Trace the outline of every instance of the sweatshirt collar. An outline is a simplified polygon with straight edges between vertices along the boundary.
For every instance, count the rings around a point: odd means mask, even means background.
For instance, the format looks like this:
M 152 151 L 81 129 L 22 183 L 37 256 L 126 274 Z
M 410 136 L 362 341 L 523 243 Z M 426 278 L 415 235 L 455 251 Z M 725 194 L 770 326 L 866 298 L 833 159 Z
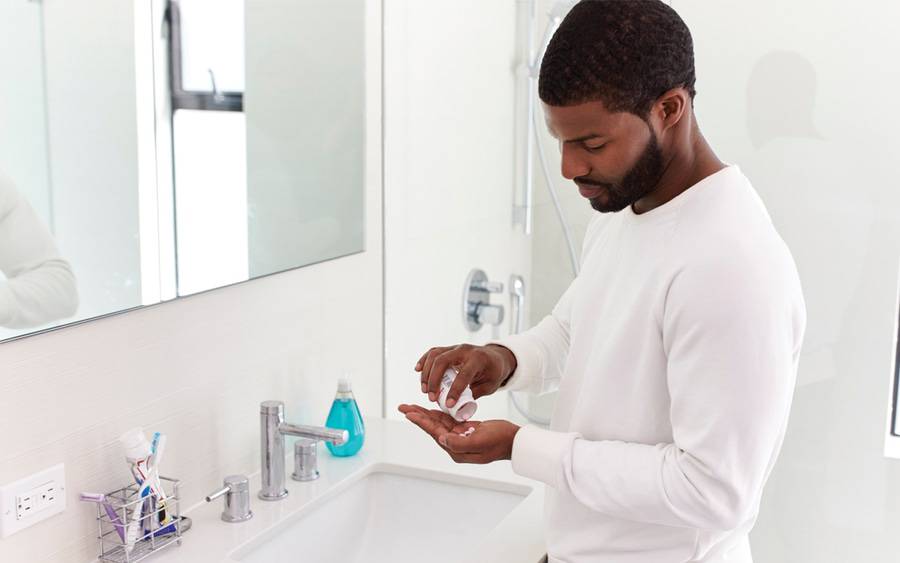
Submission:
M 717 183 L 734 174 L 741 174 L 737 165 L 729 164 L 724 168 L 704 178 L 688 188 L 667 202 L 655 208 L 640 214 L 634 212 L 633 207 L 630 205 L 623 210 L 624 220 L 639 223 L 648 223 L 657 221 L 661 218 L 671 216 L 677 212 L 679 208 L 688 201 L 702 196 L 703 192 L 708 191 L 707 187 Z

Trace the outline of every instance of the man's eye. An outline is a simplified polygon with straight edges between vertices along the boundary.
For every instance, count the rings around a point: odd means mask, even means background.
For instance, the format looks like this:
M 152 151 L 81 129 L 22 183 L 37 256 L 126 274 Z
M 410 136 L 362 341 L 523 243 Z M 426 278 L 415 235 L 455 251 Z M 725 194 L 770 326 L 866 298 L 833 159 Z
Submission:
M 585 145 L 586 150 L 590 152 L 597 152 L 604 148 L 606 144 L 601 144 L 603 145 L 591 146 Z

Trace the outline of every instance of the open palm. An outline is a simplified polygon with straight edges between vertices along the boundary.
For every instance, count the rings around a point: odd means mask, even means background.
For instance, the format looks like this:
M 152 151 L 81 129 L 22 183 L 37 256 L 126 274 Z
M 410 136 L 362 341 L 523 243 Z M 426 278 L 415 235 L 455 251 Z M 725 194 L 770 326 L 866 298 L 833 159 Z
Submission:
M 471 421 L 459 422 L 449 415 L 439 410 L 429 410 L 417 405 L 399 405 L 398 410 L 406 415 L 407 419 L 414 423 L 431 436 L 441 448 L 445 450 L 453 460 L 459 463 L 475 463 L 482 464 L 500 460 L 507 460 L 511 458 L 513 442 L 519 427 L 511 422 L 503 420 Z
M 440 440 L 444 436 L 451 433 L 460 434 L 464 433 L 470 428 L 477 428 L 481 423 L 476 421 L 468 422 L 462 422 L 456 421 L 453 417 L 448 414 L 436 409 L 429 410 L 417 405 L 400 405 L 399 410 L 412 422 L 418 426 L 432 437 L 442 448 L 444 447 Z

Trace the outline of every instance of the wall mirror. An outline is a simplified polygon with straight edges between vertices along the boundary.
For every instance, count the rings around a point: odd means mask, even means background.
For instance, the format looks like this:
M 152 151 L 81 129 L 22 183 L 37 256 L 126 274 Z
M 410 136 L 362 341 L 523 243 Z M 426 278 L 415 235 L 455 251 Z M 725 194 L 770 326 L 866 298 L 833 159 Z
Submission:
M 0 51 L 0 68 L 8 79 L 0 82 L 0 340 L 176 298 L 361 251 L 364 245 L 365 64 L 364 0 L 6 0 L 0 4 L 0 31 L 15 48 Z

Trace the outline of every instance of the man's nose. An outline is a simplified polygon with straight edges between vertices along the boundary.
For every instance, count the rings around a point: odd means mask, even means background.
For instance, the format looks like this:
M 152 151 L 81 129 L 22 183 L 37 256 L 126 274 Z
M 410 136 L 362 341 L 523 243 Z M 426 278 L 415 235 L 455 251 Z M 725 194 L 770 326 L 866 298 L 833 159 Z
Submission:
M 565 143 L 561 143 L 561 174 L 567 179 L 571 180 L 578 177 L 587 176 L 590 172 L 590 168 L 589 164 L 579 157 L 576 148 L 569 146 Z

